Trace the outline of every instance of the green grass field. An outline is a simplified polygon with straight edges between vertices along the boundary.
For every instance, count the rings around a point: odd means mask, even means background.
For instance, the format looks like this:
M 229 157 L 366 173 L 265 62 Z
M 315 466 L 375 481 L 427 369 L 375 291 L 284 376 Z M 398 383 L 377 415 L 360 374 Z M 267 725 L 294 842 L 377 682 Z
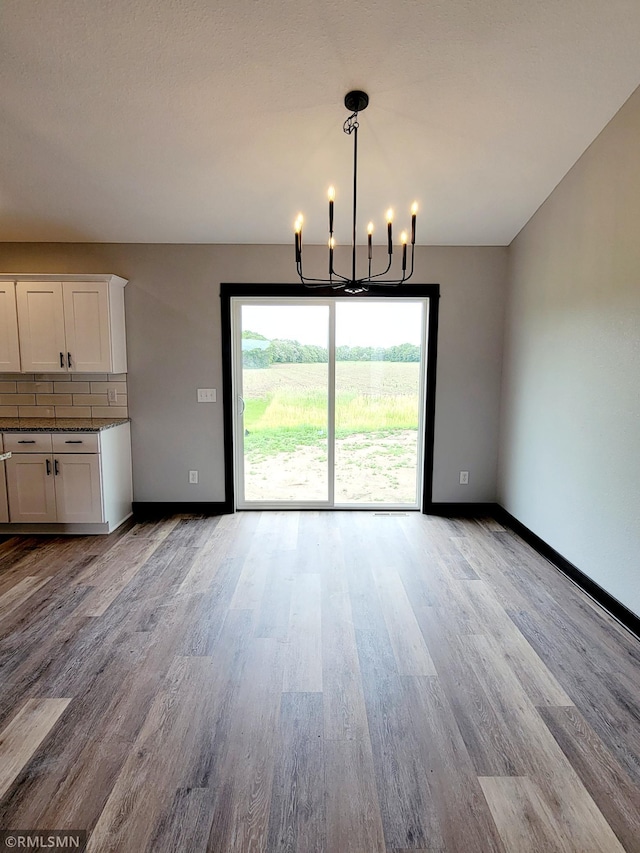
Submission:
M 290 450 L 299 445 L 322 445 L 326 443 L 327 429 L 327 364 L 277 364 L 265 369 L 244 370 L 243 376 L 245 443 L 245 452 L 249 457 L 257 458 Z M 361 362 L 339 362 L 336 366 L 336 438 L 343 438 L 357 434 L 386 437 L 405 430 L 418 430 L 418 403 L 419 365 L 415 363 Z

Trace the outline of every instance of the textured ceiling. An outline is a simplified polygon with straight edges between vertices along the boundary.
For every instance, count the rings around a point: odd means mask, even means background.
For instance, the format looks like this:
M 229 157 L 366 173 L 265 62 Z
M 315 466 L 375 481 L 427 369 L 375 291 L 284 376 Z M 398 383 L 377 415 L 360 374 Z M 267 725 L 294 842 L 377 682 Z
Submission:
M 292 223 L 299 209 L 306 215 L 305 240 L 318 243 L 326 239 L 326 187 L 335 183 L 338 241 L 349 240 L 352 142 L 342 131 L 344 93 L 352 88 L 364 88 L 372 99 L 360 122 L 360 225 L 371 218 L 381 225 L 388 205 L 406 211 L 415 197 L 419 202 L 418 243 L 507 245 L 640 82 L 640 1 L 626 0 L 310 0 L 0 0 L 0 241 L 280 243 L 292 240 Z

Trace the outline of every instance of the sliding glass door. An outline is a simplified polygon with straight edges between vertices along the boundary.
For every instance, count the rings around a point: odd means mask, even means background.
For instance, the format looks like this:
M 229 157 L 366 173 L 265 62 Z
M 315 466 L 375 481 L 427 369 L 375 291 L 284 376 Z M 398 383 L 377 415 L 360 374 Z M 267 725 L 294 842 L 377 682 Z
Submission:
M 422 485 L 423 417 L 424 412 L 426 299 L 312 299 L 232 299 L 235 400 L 235 475 L 238 508 L 284 507 L 418 508 Z

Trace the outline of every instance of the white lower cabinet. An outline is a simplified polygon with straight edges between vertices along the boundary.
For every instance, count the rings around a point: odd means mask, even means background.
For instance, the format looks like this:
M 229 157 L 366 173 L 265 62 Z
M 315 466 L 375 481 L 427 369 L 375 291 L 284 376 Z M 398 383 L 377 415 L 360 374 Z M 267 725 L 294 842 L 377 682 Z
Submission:
M 54 479 L 52 475 L 53 463 L 50 455 L 38 453 L 14 453 L 11 459 L 5 461 L 11 522 L 37 522 L 44 523 L 57 521 Z
M 65 523 L 90 523 L 103 521 L 103 511 L 101 495 L 101 474 L 99 456 L 95 454 L 59 454 L 54 460 L 54 475 L 57 521 Z
M 4 446 L 14 454 L 5 462 L 7 486 L 9 526 L 27 524 L 48 525 L 43 532 L 50 532 L 49 526 L 59 525 L 62 531 L 89 533 L 110 532 L 131 515 L 132 490 L 129 423 L 125 423 L 99 433 L 4 433 Z
M 99 523 L 103 521 L 102 510 L 99 455 L 95 454 L 60 454 L 55 456 L 37 453 L 14 453 L 11 459 L 6 461 L 7 468 L 8 490 L 11 522 L 22 522 Z

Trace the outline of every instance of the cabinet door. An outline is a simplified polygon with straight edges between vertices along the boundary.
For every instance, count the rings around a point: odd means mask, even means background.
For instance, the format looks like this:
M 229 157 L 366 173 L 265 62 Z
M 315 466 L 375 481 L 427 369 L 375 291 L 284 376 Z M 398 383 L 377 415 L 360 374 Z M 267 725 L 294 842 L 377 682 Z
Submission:
M 0 464 L 0 523 L 7 523 L 9 519 L 8 512 L 8 505 L 6 483 L 6 462 L 2 461 Z M 0 437 L 0 452 L 3 452 L 3 439 L 1 434 Z
M 0 523 L 5 523 L 9 522 L 7 493 L 5 467 L 7 462 L 0 462 Z
M 5 462 L 7 479 L 10 522 L 56 522 L 56 504 L 52 457 L 47 454 L 19 453 Z
M 69 523 L 102 522 L 102 510 L 100 470 L 100 458 L 98 454 L 56 454 L 54 458 L 54 472 L 57 521 Z
M 20 372 L 20 358 L 18 338 L 17 308 L 14 282 L 0 282 L 0 372 Z
M 67 372 L 65 333 L 61 282 L 19 282 L 16 287 L 22 371 L 48 373 Z
M 111 372 L 111 348 L 108 285 L 104 282 L 63 282 L 64 317 L 67 347 L 68 367 L 71 371 L 92 372 Z

